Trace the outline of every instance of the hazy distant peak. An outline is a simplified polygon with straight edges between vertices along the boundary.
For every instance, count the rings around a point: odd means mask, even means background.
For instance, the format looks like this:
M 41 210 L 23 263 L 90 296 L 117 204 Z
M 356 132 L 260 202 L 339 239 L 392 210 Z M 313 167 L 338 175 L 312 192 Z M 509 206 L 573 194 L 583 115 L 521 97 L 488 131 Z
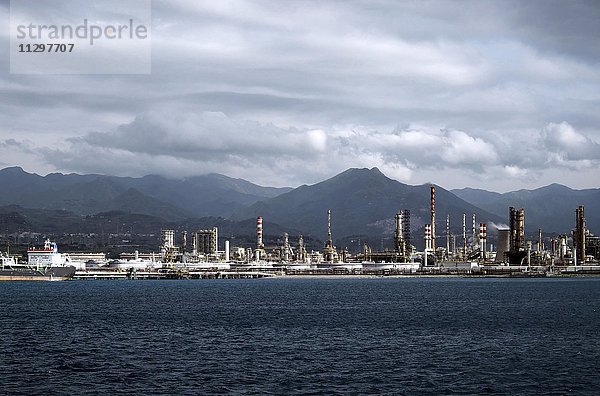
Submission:
M 556 183 L 552 183 L 552 184 L 538 188 L 537 191 L 557 192 L 562 191 L 574 191 L 574 190 L 567 186 L 560 184 Z

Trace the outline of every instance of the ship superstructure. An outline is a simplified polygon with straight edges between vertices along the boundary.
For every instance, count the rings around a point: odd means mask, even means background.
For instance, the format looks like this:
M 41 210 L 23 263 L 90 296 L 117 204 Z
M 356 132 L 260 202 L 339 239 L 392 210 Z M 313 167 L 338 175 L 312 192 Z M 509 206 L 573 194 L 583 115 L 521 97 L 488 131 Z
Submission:
M 57 244 L 47 239 L 44 244 L 44 248 L 32 248 L 27 250 L 28 258 L 28 265 L 35 268 L 54 267 L 60 267 L 65 266 L 69 258 L 58 252 L 58 248 Z

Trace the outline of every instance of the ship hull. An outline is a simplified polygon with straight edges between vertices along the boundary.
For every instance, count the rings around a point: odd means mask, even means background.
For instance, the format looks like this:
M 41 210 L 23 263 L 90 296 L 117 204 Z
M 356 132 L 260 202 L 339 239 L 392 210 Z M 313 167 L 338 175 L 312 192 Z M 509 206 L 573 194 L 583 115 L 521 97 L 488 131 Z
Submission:
M 17 268 L 0 270 L 0 281 L 61 281 L 71 279 L 75 273 L 75 267 L 71 266 L 65 267 L 52 267 L 41 270 L 38 270 L 30 268 Z

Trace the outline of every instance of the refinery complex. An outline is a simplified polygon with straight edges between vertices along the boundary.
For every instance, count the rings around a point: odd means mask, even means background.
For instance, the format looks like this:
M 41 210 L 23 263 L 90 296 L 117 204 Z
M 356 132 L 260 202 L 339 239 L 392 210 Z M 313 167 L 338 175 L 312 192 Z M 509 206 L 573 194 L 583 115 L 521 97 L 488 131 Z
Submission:
M 0 280 L 72 278 L 78 279 L 185 279 L 208 278 L 248 278 L 290 275 L 306 275 L 435 276 L 551 276 L 600 275 L 600 238 L 591 233 L 586 223 L 584 206 L 575 207 L 574 228 L 568 233 L 544 238 L 541 229 L 525 234 L 526 214 L 523 208 L 507 207 L 507 226 L 493 226 L 493 237 L 488 239 L 488 224 L 478 223 L 476 214 L 463 214 L 461 228 L 451 228 L 449 214 L 440 220 L 436 219 L 436 186 L 431 186 L 428 218 L 429 222 L 418 229 L 411 227 L 411 212 L 407 209 L 399 209 L 394 217 L 393 248 L 376 250 L 366 242 L 356 251 L 336 247 L 332 233 L 332 222 L 336 219 L 330 209 L 323 213 L 323 222 L 327 224 L 326 238 L 320 249 L 308 248 L 303 235 L 297 235 L 292 243 L 286 232 L 275 243 L 265 244 L 262 216 L 256 218 L 256 241 L 254 246 L 236 246 L 220 236 L 218 227 L 191 231 L 161 230 L 159 246 L 152 252 L 119 253 L 118 259 L 107 259 L 106 253 L 60 253 L 56 244 L 47 239 L 43 248 L 30 247 L 26 262 L 7 253 L 1 256 Z M 412 239 L 422 231 L 422 240 Z
M 77 269 L 75 279 L 124 278 L 155 279 L 174 278 L 223 278 L 264 277 L 286 275 L 396 275 L 527 276 L 544 276 L 600 274 L 599 255 L 599 238 L 591 233 L 586 225 L 584 207 L 580 206 L 575 209 L 574 230 L 552 238 L 543 238 L 541 230 L 537 230 L 537 238 L 526 239 L 525 226 L 525 209 L 512 207 L 507 208 L 508 224 L 507 228 L 495 227 L 495 245 L 488 242 L 487 223 L 478 223 L 476 214 L 462 214 L 462 233 L 451 233 L 450 217 L 446 216 L 441 222 L 436 219 L 436 187 L 431 185 L 430 222 L 423 227 L 423 249 L 417 250 L 411 229 L 411 211 L 404 209 L 395 214 L 394 248 L 377 251 L 365 243 L 360 251 L 353 253 L 335 246 L 331 226 L 335 215 L 328 209 L 322 219 L 327 222 L 327 235 L 321 250 L 307 249 L 303 235 L 297 235 L 297 243 L 292 244 L 287 233 L 282 234 L 279 244 L 266 246 L 263 237 L 263 217 L 256 218 L 256 243 L 254 247 L 233 246 L 229 240 L 220 239 L 218 227 L 190 232 L 161 229 L 159 250 L 152 252 L 121 253 L 119 260 L 107 260 L 103 253 L 89 254 L 85 253 L 65 255 L 65 260 Z

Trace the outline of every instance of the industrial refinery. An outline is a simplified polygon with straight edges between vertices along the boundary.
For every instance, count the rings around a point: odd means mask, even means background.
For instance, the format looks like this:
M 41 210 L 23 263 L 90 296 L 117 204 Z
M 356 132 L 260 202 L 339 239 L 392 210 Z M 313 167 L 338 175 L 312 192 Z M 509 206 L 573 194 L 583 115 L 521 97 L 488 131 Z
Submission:
M 218 227 L 177 232 L 171 229 L 161 229 L 159 250 L 148 253 L 122 253 L 119 260 L 106 260 L 101 257 L 81 255 L 70 259 L 77 267 L 75 278 L 85 279 L 120 278 L 156 279 L 173 278 L 246 278 L 291 275 L 306 275 L 431 276 L 435 275 L 524 277 L 529 276 L 567 276 L 600 274 L 599 255 L 599 238 L 591 233 L 586 224 L 583 205 L 575 209 L 574 228 L 571 232 L 545 239 L 541 230 L 527 234 L 525 228 L 526 213 L 523 208 L 509 207 L 507 211 L 507 227 L 493 225 L 495 244 L 488 241 L 488 223 L 477 223 L 477 214 L 463 214 L 460 232 L 452 232 L 450 215 L 446 215 L 441 228 L 436 219 L 436 187 L 431 185 L 428 222 L 420 229 L 411 228 L 411 210 L 399 209 L 394 218 L 393 249 L 375 250 L 365 242 L 361 251 L 354 252 L 335 246 L 332 228 L 336 214 L 329 210 L 323 214 L 323 220 L 328 225 L 322 249 L 307 249 L 303 235 L 298 235 L 292 245 L 288 232 L 281 235 L 276 245 L 266 245 L 263 237 L 264 220 L 259 216 L 256 220 L 256 242 L 254 247 L 232 245 L 228 239 L 220 238 Z M 423 250 L 417 250 L 412 238 L 422 231 Z M 467 227 L 467 215 L 471 218 L 470 230 Z M 528 240 L 526 235 L 537 235 Z

